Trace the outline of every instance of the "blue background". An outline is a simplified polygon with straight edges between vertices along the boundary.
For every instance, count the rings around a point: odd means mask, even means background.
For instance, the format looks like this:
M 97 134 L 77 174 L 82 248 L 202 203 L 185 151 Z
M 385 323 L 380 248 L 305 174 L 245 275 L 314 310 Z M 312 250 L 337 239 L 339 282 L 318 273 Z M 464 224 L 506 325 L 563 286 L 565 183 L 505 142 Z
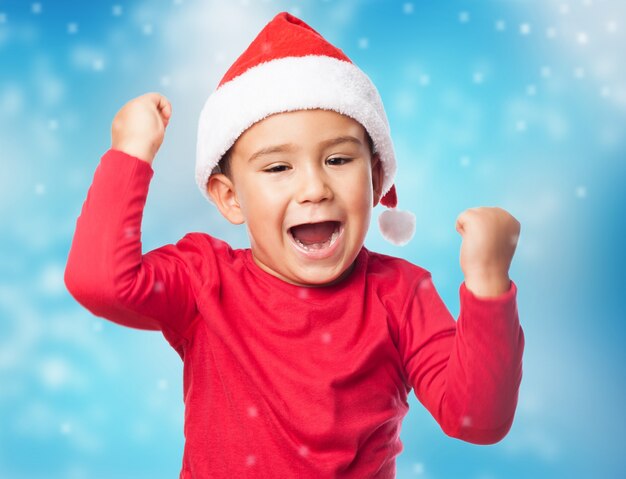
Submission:
M 183 448 L 182 362 L 160 334 L 123 328 L 91 315 L 72 299 L 63 283 L 63 273 L 76 221 L 99 159 L 110 145 L 111 120 L 126 101 L 151 90 L 165 94 L 173 104 L 173 116 L 157 159 L 143 221 L 143 252 L 176 241 L 188 231 L 207 231 L 239 247 L 248 247 L 245 229 L 228 224 L 198 192 L 193 175 L 197 121 L 202 105 L 228 67 L 273 16 L 284 9 L 300 17 L 341 49 L 377 84 L 387 110 L 399 165 L 397 184 L 400 206 L 418 215 L 414 241 L 402 248 L 389 245 L 373 226 L 365 244 L 371 249 L 405 258 L 430 270 L 438 290 L 455 318 L 459 312 L 459 288 L 463 279 L 459 264 L 461 238 L 454 228 L 456 216 L 471 206 L 501 206 L 523 225 L 510 274 L 518 286 L 518 307 L 526 339 L 524 373 L 515 421 L 509 435 L 493 446 L 476 446 L 446 436 L 411 392 L 411 409 L 402 426 L 404 449 L 397 462 L 399 478 L 624 478 L 625 330 L 624 271 L 626 112 L 626 3 L 619 0 L 505 1 L 193 1 L 0 1 L 0 478 L 178 478 Z

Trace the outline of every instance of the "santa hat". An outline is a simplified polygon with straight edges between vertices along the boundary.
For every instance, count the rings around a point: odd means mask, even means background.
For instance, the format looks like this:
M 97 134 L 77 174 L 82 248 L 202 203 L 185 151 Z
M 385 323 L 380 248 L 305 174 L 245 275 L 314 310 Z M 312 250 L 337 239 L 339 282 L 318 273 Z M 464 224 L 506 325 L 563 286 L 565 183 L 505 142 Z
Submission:
M 372 138 L 374 150 L 379 155 L 383 168 L 382 193 L 381 204 L 388 207 L 378 218 L 380 230 L 384 238 L 396 245 L 405 245 L 415 232 L 415 216 L 409 212 L 397 210 L 397 196 L 394 182 L 396 163 L 389 125 L 380 95 L 369 77 L 344 54 L 303 21 L 286 12 L 280 12 L 268 23 L 225 74 L 215 91 L 209 96 L 200 114 L 198 129 L 196 169 L 196 181 L 203 195 L 211 201 L 206 188 L 207 182 L 220 160 L 241 134 L 255 123 L 274 113 L 306 109 L 327 109 L 349 116 L 360 123 Z

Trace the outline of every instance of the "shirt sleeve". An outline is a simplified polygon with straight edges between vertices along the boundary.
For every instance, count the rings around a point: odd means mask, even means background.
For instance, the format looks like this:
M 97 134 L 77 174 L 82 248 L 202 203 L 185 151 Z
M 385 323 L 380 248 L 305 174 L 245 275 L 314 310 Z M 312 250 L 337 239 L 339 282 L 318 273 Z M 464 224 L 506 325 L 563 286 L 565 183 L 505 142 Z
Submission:
M 192 236 L 187 235 L 175 245 L 166 245 L 142 255 L 141 234 L 141 223 L 150 181 L 154 173 L 150 164 L 118 150 L 110 149 L 105 153 L 96 169 L 93 180 L 77 221 L 64 276 L 67 289 L 78 302 L 95 315 L 128 327 L 149 330 L 162 330 L 171 343 L 183 336 L 188 324 L 195 318 L 197 309 L 188 266 L 189 260 L 197 251 Z
M 462 283 L 460 287 L 460 315 L 456 322 L 436 291 L 430 273 L 418 281 L 406 304 L 403 316 L 405 323 L 401 330 L 399 345 L 408 379 L 419 401 L 424 405 L 447 435 L 473 444 L 492 444 L 501 440 L 511 428 L 517 403 L 522 374 L 522 358 L 524 346 L 524 335 L 519 320 L 516 301 L 517 287 L 512 280 L 508 291 L 496 297 L 477 297 Z

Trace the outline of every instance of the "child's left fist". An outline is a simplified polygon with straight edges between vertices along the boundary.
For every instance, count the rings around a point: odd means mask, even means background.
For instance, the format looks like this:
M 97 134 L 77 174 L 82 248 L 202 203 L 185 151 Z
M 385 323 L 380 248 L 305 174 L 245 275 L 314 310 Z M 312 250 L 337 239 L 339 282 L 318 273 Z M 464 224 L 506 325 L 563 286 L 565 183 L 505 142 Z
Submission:
M 497 207 L 480 207 L 467 209 L 458 216 L 456 222 L 456 230 L 462 235 L 462 242 L 460 256 L 460 265 L 465 277 L 465 286 L 478 296 L 496 296 L 509 290 L 510 284 L 508 272 L 517 244 L 520 232 L 520 223 L 506 211 Z

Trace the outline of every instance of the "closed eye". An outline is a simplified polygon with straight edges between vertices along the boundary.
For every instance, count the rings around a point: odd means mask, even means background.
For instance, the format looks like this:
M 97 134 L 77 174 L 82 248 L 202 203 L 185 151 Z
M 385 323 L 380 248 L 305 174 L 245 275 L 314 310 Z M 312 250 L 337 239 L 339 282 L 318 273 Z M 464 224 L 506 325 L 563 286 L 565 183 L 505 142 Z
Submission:
M 351 158 L 343 157 L 332 157 L 327 160 L 328 164 L 337 166 L 345 164 L 351 161 L 352 160 Z
M 263 170 L 265 172 L 272 173 L 276 173 L 284 171 L 288 168 L 286 165 L 277 165 L 270 168 Z

